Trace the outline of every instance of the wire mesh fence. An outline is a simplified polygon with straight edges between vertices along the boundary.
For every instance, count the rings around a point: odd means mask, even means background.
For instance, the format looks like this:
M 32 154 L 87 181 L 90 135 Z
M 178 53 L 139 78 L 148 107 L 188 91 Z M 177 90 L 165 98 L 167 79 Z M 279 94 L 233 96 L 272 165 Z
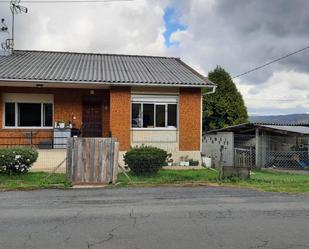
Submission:
M 295 169 L 299 169 L 299 170 L 307 168 L 309 164 L 308 155 L 308 151 L 294 151 L 290 150 L 292 151 L 266 151 L 265 156 L 264 163 L 263 163 L 265 167 L 284 168 Z
M 299 170 L 308 168 L 309 164 L 309 138 L 304 136 L 296 135 L 288 135 L 286 134 L 276 135 L 268 133 L 259 134 L 258 140 L 259 139 L 258 143 L 257 143 L 255 134 L 235 134 L 234 139 L 234 165 L 242 167 L 246 166 L 249 167 L 266 167 L 285 168 Z

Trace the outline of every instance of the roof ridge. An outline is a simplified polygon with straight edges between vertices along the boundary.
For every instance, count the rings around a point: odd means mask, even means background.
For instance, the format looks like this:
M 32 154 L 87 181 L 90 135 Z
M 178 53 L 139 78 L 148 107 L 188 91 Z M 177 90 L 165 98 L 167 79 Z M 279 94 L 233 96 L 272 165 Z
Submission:
M 106 53 L 88 52 L 82 52 L 64 51 L 59 51 L 41 50 L 14 50 L 13 53 L 16 52 L 27 52 L 46 53 L 56 53 L 67 54 L 71 54 L 90 55 L 96 55 L 115 56 L 119 56 L 138 57 L 142 57 L 155 58 L 170 59 L 181 60 L 181 58 L 180 57 L 164 56 L 146 55 L 128 54 L 122 54 L 110 53 Z

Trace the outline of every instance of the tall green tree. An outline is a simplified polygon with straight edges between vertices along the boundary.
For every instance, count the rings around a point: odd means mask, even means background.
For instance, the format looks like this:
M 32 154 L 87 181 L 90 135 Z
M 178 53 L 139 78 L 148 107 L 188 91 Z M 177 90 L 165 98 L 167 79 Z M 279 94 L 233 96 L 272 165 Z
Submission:
M 204 95 L 203 100 L 203 128 L 204 132 L 209 130 L 216 129 L 248 122 L 248 116 L 246 107 L 243 99 L 241 93 L 237 89 L 229 73 L 219 66 L 217 66 L 213 71 L 209 72 L 208 76 L 209 80 L 217 85 L 216 93 L 208 95 Z

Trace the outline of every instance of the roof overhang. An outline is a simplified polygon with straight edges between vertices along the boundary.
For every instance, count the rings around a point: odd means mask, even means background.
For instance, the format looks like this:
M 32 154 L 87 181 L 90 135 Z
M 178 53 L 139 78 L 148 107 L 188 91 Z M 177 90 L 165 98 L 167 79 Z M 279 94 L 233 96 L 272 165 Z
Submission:
M 215 89 L 217 85 L 213 85 L 207 84 L 203 85 L 199 84 L 195 85 L 171 83 L 141 83 L 119 82 L 99 82 L 77 81 L 65 81 L 43 80 L 35 80 L 13 79 L 0 79 L 0 86 L 26 87 L 38 87 L 38 85 L 43 85 L 44 87 L 75 88 L 95 88 L 106 89 L 112 86 L 128 86 L 151 87 L 161 87 L 196 88 L 206 88 Z

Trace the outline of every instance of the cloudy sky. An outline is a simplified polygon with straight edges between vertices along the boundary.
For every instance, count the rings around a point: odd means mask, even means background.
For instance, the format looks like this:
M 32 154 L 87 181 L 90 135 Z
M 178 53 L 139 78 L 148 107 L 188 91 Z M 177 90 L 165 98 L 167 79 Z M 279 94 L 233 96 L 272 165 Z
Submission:
M 309 0 L 303 0 L 143 0 L 97 3 L 42 4 L 36 3 L 28 3 L 24 0 L 22 4 L 29 8 L 29 13 L 16 16 L 16 49 L 23 49 L 113 53 L 144 54 L 174 56 L 179 57 L 205 75 L 217 65 L 221 65 L 233 76 L 299 49 L 309 45 Z M 236 79 L 237 86 L 243 95 L 250 114 L 272 114 L 309 113 L 309 49 L 288 58 L 261 70 Z M 10 26 L 10 16 L 9 3 L 0 3 L 0 18 L 4 17 Z M 8 35 L 0 33 L 0 40 L 5 40 Z

